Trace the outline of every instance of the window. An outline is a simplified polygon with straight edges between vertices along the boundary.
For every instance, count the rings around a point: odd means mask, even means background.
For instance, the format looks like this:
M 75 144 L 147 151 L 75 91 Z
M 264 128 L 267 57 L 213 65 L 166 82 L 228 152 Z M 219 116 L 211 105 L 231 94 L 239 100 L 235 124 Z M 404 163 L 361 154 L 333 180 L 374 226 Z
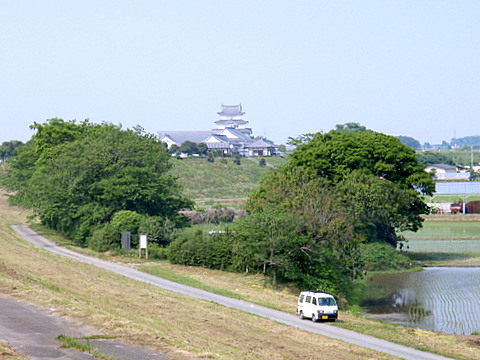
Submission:
M 317 299 L 314 297 L 312 300 L 312 304 L 315 305 L 317 305 Z
M 332 298 L 319 298 L 319 305 L 324 306 L 335 306 L 336 304 L 335 300 Z
M 303 293 L 301 296 L 300 294 L 299 301 L 301 303 L 303 303 L 305 295 L 304 297 Z
M 307 296 L 305 301 L 308 303 L 312 302 L 311 301 L 312 296 L 311 298 L 311 296 Z

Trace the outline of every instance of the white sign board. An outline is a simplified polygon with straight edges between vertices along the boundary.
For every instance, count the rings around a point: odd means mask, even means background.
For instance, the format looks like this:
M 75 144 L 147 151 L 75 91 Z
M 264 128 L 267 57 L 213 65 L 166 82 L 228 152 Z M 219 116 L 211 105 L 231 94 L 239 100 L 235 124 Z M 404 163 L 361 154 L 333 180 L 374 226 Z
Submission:
M 140 249 L 147 249 L 147 235 L 140 235 Z

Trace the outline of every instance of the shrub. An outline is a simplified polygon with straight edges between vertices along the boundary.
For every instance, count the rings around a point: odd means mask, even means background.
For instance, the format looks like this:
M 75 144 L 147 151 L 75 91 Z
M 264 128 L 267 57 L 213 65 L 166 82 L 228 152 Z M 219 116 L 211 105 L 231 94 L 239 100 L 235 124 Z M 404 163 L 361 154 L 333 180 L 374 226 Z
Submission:
M 143 216 L 134 211 L 126 210 L 122 210 L 115 213 L 112 218 L 109 224 L 121 234 L 122 232 L 127 231 L 131 233 L 131 246 L 135 248 L 138 244 L 138 232 L 141 220 L 142 220 Z
M 167 249 L 155 243 L 153 243 L 148 245 L 149 258 L 159 260 L 163 260 L 167 259 Z
M 371 243 L 369 244 L 363 244 L 360 249 L 361 253 L 361 258 L 365 264 L 364 269 L 368 271 L 378 271 L 406 269 L 410 266 L 410 260 L 404 253 L 400 252 L 390 245 L 383 243 Z
M 157 244 L 163 247 L 167 246 L 174 239 L 175 229 L 176 225 L 174 221 L 160 217 L 143 217 L 139 226 L 138 232 L 142 234 L 147 234 L 148 238 L 148 242 L 151 244 Z
M 194 229 L 190 228 L 184 230 L 179 234 L 177 239 L 172 242 L 168 248 L 167 254 L 168 258 L 172 263 L 177 264 L 195 266 L 201 266 L 213 269 L 219 269 L 224 270 L 231 267 L 232 259 L 232 249 L 231 238 L 228 233 L 224 234 L 209 235 L 200 229 Z
M 93 250 L 99 252 L 104 252 L 121 248 L 121 232 L 115 227 L 110 224 L 107 224 L 102 227 L 94 231 L 91 236 L 88 240 L 88 247 Z

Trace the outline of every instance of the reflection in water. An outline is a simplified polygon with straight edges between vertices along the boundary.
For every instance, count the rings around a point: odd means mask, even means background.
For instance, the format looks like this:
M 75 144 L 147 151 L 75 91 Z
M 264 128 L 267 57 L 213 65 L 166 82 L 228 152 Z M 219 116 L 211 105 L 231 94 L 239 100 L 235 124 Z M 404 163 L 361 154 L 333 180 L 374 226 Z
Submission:
M 390 274 L 384 274 L 371 277 L 368 282 L 362 305 L 368 316 L 407 326 L 450 333 L 467 334 L 480 331 L 480 268 L 428 268 L 423 271 L 414 273 Z

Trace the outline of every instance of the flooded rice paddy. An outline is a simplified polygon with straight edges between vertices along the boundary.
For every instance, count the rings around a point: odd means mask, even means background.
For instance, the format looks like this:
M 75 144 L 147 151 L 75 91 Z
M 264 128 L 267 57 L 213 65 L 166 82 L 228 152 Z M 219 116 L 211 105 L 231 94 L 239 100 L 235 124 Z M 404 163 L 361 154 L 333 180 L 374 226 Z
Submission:
M 421 272 L 377 275 L 368 279 L 368 284 L 362 306 L 367 313 L 367 317 L 375 318 L 405 326 L 449 333 L 464 334 L 480 333 L 480 268 L 450 268 L 427 268 Z
M 394 274 L 384 274 L 373 276 L 367 279 L 365 294 L 361 305 L 368 317 L 374 318 L 410 327 L 456 334 L 465 334 L 480 333 L 480 267 L 469 268 L 453 267 L 431 267 L 419 272 Z M 404 248 L 408 248 L 408 252 L 431 253 L 438 252 L 451 253 L 480 252 L 480 222 L 426 222 L 423 229 L 416 233 L 402 233 L 408 240 Z

